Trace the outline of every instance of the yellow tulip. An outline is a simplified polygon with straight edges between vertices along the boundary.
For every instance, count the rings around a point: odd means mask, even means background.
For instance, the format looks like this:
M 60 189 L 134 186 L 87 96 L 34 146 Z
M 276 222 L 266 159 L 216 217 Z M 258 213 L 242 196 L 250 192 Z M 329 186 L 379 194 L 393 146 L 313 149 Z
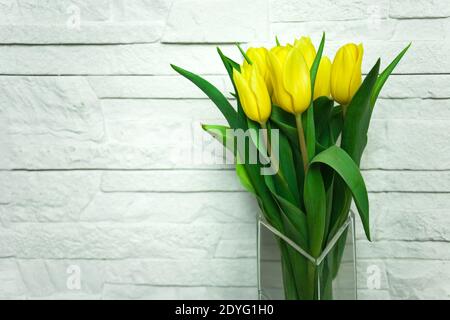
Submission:
M 363 48 L 362 44 L 357 45 L 352 43 L 345 45 L 338 50 L 333 62 L 331 72 L 331 93 L 334 99 L 335 100 L 342 105 L 348 105 L 349 103 L 360 86 L 362 81 L 361 67 L 363 54 Z
M 311 89 L 310 72 L 304 57 L 299 48 L 287 46 L 283 47 L 279 46 L 272 49 L 269 53 L 269 60 L 272 72 L 273 86 L 273 94 L 272 98 L 275 104 L 287 111 L 293 114 L 301 114 L 307 109 L 310 104 L 311 98 Z
M 233 71 L 233 77 L 243 109 L 248 118 L 261 124 L 264 124 L 268 119 L 271 113 L 271 103 L 270 98 L 264 79 L 261 75 L 257 66 L 255 65 L 242 66 L 240 73 L 235 68 Z
M 272 92 L 272 85 L 271 76 L 268 64 L 268 60 L 267 56 L 269 51 L 263 47 L 258 48 L 249 48 L 246 53 L 253 65 L 257 65 L 259 72 L 264 79 L 268 90 L 270 95 Z M 248 63 L 245 59 L 243 67 L 247 69 Z
M 309 69 L 311 69 L 311 67 L 314 61 L 316 54 L 316 50 L 309 37 L 301 37 L 300 39 L 296 39 L 294 42 L 294 47 L 298 48 L 301 52 L 307 64 Z
M 323 96 L 330 97 L 330 88 L 331 66 L 331 62 L 329 58 L 324 55 L 321 59 L 317 73 L 314 88 L 314 99 L 319 98 L 317 97 Z

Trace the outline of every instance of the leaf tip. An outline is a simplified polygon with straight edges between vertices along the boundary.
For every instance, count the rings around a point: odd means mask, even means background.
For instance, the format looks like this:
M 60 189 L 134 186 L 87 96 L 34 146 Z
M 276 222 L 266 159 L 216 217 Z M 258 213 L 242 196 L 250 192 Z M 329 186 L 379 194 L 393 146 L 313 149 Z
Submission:
M 170 64 L 170 65 L 172 68 L 173 69 L 178 72 L 179 72 L 181 68 L 173 64 Z

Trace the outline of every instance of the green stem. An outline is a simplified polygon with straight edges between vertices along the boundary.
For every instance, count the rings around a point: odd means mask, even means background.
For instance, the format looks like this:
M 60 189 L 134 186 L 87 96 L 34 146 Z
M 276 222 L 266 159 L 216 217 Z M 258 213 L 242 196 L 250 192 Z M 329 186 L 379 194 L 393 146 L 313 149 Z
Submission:
M 347 109 L 347 105 L 342 105 L 343 118 L 344 117 L 345 119 Z
M 295 115 L 297 130 L 298 136 L 303 162 L 304 170 L 305 174 L 306 174 L 308 166 L 308 158 L 306 142 L 303 127 L 301 114 L 297 114 Z

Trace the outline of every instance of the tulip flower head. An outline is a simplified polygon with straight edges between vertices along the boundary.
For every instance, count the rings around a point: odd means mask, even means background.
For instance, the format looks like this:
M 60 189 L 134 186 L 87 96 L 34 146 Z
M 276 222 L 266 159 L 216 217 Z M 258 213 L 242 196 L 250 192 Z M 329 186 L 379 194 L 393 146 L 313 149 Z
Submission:
M 342 105 L 348 105 L 361 84 L 362 80 L 362 76 L 361 69 L 363 53 L 363 48 L 362 44 L 357 45 L 352 43 L 345 45 L 338 50 L 334 59 L 331 70 L 331 94 L 336 101 Z
M 243 65 L 240 72 L 235 69 L 233 71 L 233 79 L 244 111 L 248 118 L 261 124 L 266 123 L 271 113 L 271 102 L 268 90 L 263 77 L 260 73 L 256 64 Z
M 271 74 L 269 69 L 268 60 L 268 50 L 263 47 L 258 48 L 249 48 L 246 53 L 246 54 L 251 61 L 253 65 L 256 65 L 261 76 L 263 77 L 270 95 L 272 92 L 272 87 Z M 244 59 L 244 68 L 247 68 L 248 62 Z
M 311 89 L 310 72 L 306 61 L 299 47 L 284 46 L 284 47 L 279 46 L 272 49 L 269 53 L 269 60 L 272 72 L 273 86 L 273 99 L 274 103 L 286 111 L 295 114 L 301 114 L 307 109 L 310 104 L 311 98 Z
M 309 69 L 311 69 L 311 67 L 314 61 L 316 54 L 316 50 L 309 37 L 301 37 L 300 39 L 296 39 L 294 42 L 294 47 L 298 48 L 302 54 L 307 64 Z
M 321 59 L 317 73 L 314 88 L 314 100 L 322 96 L 330 97 L 330 87 L 331 69 L 332 65 L 330 59 L 324 55 Z

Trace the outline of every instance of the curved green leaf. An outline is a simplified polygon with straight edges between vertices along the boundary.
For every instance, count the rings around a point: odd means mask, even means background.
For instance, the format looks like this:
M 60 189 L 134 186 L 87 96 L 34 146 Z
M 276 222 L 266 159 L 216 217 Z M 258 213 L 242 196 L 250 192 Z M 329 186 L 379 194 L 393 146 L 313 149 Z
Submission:
M 278 206 L 266 185 L 263 177 L 259 173 L 260 165 L 242 164 L 245 169 L 244 181 L 240 181 L 246 189 L 249 183 L 252 186 L 255 194 L 257 197 L 258 203 L 268 222 L 281 232 L 284 230 L 282 219 L 281 219 Z M 205 124 L 201 127 L 209 133 L 223 145 L 227 147 L 232 144 L 228 140 L 233 139 L 234 146 L 232 151 L 234 155 L 238 157 L 237 152 L 235 137 L 234 135 L 230 135 L 228 131 L 229 127 L 221 125 L 209 125 Z M 242 168 L 236 167 L 240 179 L 242 174 Z
M 316 156 L 311 162 L 311 164 L 318 163 L 322 163 L 327 165 L 337 172 L 350 190 L 352 194 L 363 224 L 364 229 L 367 237 L 370 241 L 369 210 L 369 204 L 367 190 L 362 176 L 357 165 L 344 150 L 336 146 L 332 146 Z
M 240 65 L 228 57 L 223 54 L 219 47 L 217 47 L 217 51 L 226 69 L 234 89 L 234 94 L 232 91 L 231 95 L 237 99 L 237 104 L 238 116 L 239 120 L 242 124 L 246 124 L 245 118 L 246 120 L 246 117 L 242 107 L 234 81 L 233 76 L 233 68 L 240 72 Z
M 326 218 L 326 194 L 323 180 L 319 166 L 311 166 L 311 163 L 305 176 L 304 193 L 304 199 L 307 216 L 306 214 L 307 219 L 308 231 L 311 254 L 316 258 L 320 255 L 325 236 Z
M 327 97 L 319 97 L 313 102 L 314 112 L 314 119 L 316 132 L 316 136 L 319 137 L 326 132 L 328 128 L 328 124 L 331 116 L 334 104 L 333 100 L 331 100 Z
M 314 157 L 315 153 L 316 141 L 316 133 L 314 120 L 315 120 L 313 104 L 312 100 L 310 105 L 306 112 L 306 120 L 305 135 L 307 148 L 308 158 L 310 161 Z M 313 97 L 314 93 L 315 80 L 320 63 L 323 51 L 325 40 L 325 34 L 324 32 L 315 58 L 310 70 L 311 82 L 311 97 Z
M 372 93 L 371 100 L 372 109 L 374 106 L 380 92 L 385 83 L 390 75 L 404 55 L 411 45 L 411 43 L 406 47 L 404 48 L 388 66 L 378 77 Z
M 248 191 L 256 195 L 256 192 L 251 182 L 244 165 L 240 164 L 241 163 L 236 163 L 236 173 L 240 181 L 242 186 Z
M 369 126 L 371 113 L 371 96 L 379 71 L 380 61 L 378 58 L 378 61 L 367 75 L 362 84 L 358 90 L 347 108 L 347 110 L 344 121 L 344 126 L 342 136 L 341 146 L 350 156 L 355 162 L 359 166 L 362 154 L 367 142 L 367 134 Z
M 222 113 L 226 119 L 229 125 L 233 128 L 242 128 L 243 123 L 238 123 L 237 112 L 229 102 L 225 96 L 215 87 L 210 83 L 201 77 L 195 74 L 177 66 L 171 64 L 172 68 L 177 72 L 195 84 L 199 88 L 212 100 Z
M 308 250 L 308 232 L 307 228 L 306 215 L 297 207 L 283 197 L 277 193 L 274 182 L 272 176 L 264 176 L 265 181 L 268 188 L 272 194 L 276 199 L 280 208 L 287 219 L 287 221 L 284 221 L 286 233 L 286 236 L 291 239 L 307 252 Z

